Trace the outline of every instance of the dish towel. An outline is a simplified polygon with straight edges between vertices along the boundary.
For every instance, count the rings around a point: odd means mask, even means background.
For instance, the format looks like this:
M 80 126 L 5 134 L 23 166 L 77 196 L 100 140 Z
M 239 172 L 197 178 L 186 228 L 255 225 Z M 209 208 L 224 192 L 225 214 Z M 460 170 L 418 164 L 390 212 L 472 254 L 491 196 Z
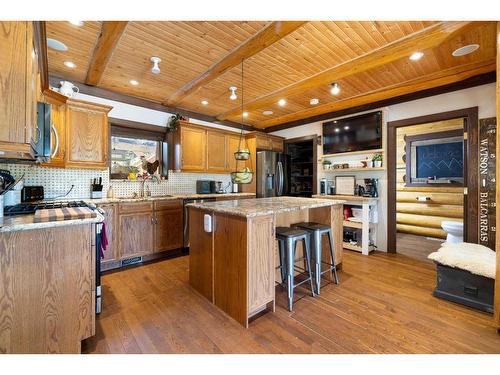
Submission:
M 104 257 L 104 251 L 106 251 L 108 244 L 107 234 L 106 227 L 106 223 L 105 220 L 102 224 L 101 234 L 101 238 L 100 245 L 101 243 L 100 250 L 100 256 L 102 260 Z

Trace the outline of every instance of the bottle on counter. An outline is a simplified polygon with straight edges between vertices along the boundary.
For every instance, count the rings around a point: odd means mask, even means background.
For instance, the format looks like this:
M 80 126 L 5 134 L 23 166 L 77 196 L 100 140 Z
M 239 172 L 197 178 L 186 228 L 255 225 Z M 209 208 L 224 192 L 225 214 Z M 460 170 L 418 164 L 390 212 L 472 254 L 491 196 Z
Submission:
M 107 198 L 114 198 L 115 195 L 114 192 L 112 185 L 110 185 L 107 192 Z

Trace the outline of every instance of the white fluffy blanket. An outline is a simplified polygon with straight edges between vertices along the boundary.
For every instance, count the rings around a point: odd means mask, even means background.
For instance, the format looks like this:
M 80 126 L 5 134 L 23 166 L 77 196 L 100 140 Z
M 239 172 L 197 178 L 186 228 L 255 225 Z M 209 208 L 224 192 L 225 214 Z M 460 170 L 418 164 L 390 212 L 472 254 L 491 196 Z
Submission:
M 449 243 L 445 242 L 438 251 L 430 254 L 428 258 L 435 261 L 440 264 L 469 271 L 471 273 L 495 279 L 496 263 L 496 253 L 489 248 L 482 245 L 462 242 L 463 243 Z

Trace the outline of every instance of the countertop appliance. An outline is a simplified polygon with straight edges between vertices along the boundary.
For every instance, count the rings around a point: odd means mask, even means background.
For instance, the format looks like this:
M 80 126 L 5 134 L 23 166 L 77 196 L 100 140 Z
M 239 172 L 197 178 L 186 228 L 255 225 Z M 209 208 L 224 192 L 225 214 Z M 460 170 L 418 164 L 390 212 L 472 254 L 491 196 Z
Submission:
M 42 186 L 24 186 L 21 192 L 21 201 L 24 202 L 31 202 L 40 201 L 44 199 L 44 187 Z
M 221 181 L 211 181 L 211 193 L 217 193 L 219 194 L 224 193 L 223 184 Z
M 268 197 L 282 196 L 290 194 L 290 155 L 272 151 L 257 151 L 256 186 L 256 194 L 257 198 Z
M 184 215 L 183 218 L 183 245 L 184 249 L 189 248 L 189 208 L 186 206 L 191 203 L 196 203 L 211 202 L 217 200 L 214 198 L 206 198 L 204 199 L 184 199 L 183 202 Z
M 196 183 L 196 193 L 199 194 L 210 194 L 211 192 L 211 182 L 214 182 L 210 180 L 197 180 Z
M 320 195 L 323 195 L 328 194 L 327 187 L 327 182 L 326 178 L 322 178 L 320 181 Z
M 368 197 L 378 197 L 378 189 L 377 187 L 378 183 L 378 179 L 374 178 L 365 178 L 364 181 L 365 184 L 363 196 Z

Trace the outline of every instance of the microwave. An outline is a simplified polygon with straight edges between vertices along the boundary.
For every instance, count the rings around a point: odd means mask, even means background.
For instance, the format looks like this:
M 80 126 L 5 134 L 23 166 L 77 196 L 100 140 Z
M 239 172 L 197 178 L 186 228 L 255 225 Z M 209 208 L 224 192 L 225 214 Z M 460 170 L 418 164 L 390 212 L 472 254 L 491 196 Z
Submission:
M 52 129 L 51 116 L 51 105 L 46 103 L 38 102 L 37 105 L 37 127 L 31 144 L 34 151 L 36 160 L 40 162 L 44 162 L 49 160 L 51 155 L 51 133 Z

